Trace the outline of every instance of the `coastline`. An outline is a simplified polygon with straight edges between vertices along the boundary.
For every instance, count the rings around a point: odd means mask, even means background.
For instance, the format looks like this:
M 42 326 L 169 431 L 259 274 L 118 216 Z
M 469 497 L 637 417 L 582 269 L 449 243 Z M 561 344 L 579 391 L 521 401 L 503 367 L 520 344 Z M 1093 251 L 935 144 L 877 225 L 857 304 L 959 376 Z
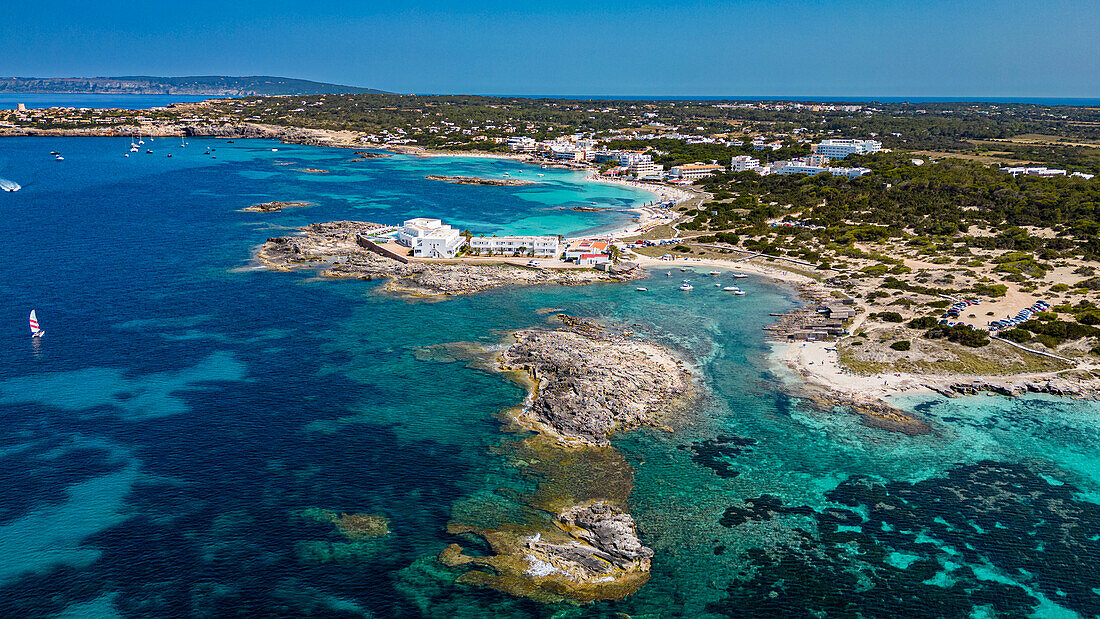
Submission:
M 1074 390 L 1058 383 L 1060 371 L 998 375 L 945 375 L 918 373 L 888 373 L 859 375 L 842 370 L 835 343 L 811 342 L 775 342 L 774 363 L 798 373 L 811 389 L 825 390 L 835 395 L 857 400 L 878 401 L 907 393 L 940 393 L 945 395 L 987 390 L 1010 394 L 1034 390 L 1036 381 L 1048 383 L 1038 388 L 1074 394 Z M 359 141 L 363 136 L 360 132 L 323 129 L 309 129 L 250 123 L 151 125 L 80 129 L 0 129 L 0 137 L 128 137 L 137 131 L 155 137 L 173 137 L 184 136 L 241 139 L 274 139 L 282 142 L 312 146 L 377 150 L 420 157 L 491 158 L 541 165 L 529 155 L 473 151 L 439 151 L 416 146 L 375 144 Z M 738 270 L 790 284 L 816 283 L 814 278 L 796 272 L 743 259 L 739 261 L 676 257 L 669 262 L 633 254 L 631 259 L 643 267 L 656 270 L 685 266 Z M 638 221 L 598 234 L 602 236 L 620 237 L 636 235 L 663 223 L 676 221 L 662 216 L 663 210 L 644 206 L 625 210 L 638 214 Z M 678 204 L 700 194 L 680 188 L 666 188 L 589 174 L 587 181 L 616 184 L 646 191 L 659 198 L 670 198 Z M 1100 379 L 1085 380 L 1076 397 L 1095 397 L 1100 391 Z

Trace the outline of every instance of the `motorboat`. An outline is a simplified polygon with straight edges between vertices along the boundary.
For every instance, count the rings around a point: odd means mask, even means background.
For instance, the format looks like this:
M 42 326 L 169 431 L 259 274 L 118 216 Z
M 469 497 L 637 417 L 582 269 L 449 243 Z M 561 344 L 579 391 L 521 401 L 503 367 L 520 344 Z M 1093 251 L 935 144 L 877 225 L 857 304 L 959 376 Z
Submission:
M 716 270 L 708 272 L 708 275 L 713 276 L 717 276 L 721 275 L 721 272 Z
M 6 179 L 0 178 L 0 190 L 7 192 L 14 192 L 20 190 L 21 186 L 13 181 Z
M 746 293 L 737 286 L 727 286 L 722 288 L 723 291 L 731 292 L 737 295 L 745 295 Z
M 693 290 L 694 287 L 689 283 L 685 282 L 679 287 L 679 290 L 684 291 L 688 291 Z
M 732 274 L 732 278 L 733 277 L 737 279 L 747 278 L 750 276 L 744 273 L 736 272 Z
M 637 286 L 636 291 L 640 291 L 645 292 L 643 291 L 648 291 L 648 288 L 644 287 L 638 287 Z

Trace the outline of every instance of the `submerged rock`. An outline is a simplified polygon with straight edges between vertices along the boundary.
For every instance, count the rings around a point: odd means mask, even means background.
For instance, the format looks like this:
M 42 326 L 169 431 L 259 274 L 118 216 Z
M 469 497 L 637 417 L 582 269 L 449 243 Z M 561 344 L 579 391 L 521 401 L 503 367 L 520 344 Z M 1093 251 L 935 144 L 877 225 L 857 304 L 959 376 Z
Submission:
M 318 522 L 334 524 L 337 531 L 349 540 L 357 541 L 386 536 L 389 532 L 389 523 L 388 519 L 380 515 L 360 513 L 339 513 L 333 510 L 318 508 L 309 508 L 299 512 L 300 517 Z

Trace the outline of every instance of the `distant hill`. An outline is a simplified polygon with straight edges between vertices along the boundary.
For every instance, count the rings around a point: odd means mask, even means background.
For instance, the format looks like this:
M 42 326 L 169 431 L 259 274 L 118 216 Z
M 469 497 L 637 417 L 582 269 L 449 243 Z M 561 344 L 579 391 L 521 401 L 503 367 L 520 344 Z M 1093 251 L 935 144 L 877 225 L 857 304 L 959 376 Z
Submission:
M 182 77 L 120 76 L 122 77 L 60 78 L 11 77 L 0 78 L 0 93 L 48 93 L 173 95 L 224 96 L 345 94 L 381 93 L 385 91 L 282 77 L 260 76 L 233 77 L 229 76 L 192 76 Z

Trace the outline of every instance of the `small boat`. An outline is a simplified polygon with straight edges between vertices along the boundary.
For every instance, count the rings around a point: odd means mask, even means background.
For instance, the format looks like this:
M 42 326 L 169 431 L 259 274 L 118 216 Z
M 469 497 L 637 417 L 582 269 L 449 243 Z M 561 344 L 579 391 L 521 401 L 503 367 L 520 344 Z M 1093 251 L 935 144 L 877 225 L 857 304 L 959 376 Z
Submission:
M 737 286 L 726 286 L 721 290 L 734 293 L 736 295 L 743 295 L 746 293 Z
M 271 152 L 278 152 L 279 149 L 277 148 L 273 148 L 272 147 Z
M 231 144 L 235 142 L 232 140 L 227 140 L 226 144 Z
M 146 152 L 146 154 L 153 154 L 153 151 L 151 149 L 147 149 Z
M 644 287 L 637 287 L 636 290 L 639 291 L 648 291 L 648 288 Z
M 143 145 L 145 144 L 144 140 L 140 139 L 139 138 L 138 143 L 139 145 Z
M 21 186 L 13 181 L 6 179 L 0 178 L 0 190 L 7 192 L 14 192 L 20 190 Z
M 548 166 L 547 165 L 543 165 L 542 164 L 541 169 L 548 169 Z
M 713 276 L 717 276 L 721 275 L 721 272 L 716 270 L 708 272 L 708 275 Z
M 132 144 L 130 150 L 130 152 L 134 153 L 139 152 L 139 149 L 137 145 L 136 144 Z
M 170 158 L 173 156 L 170 152 L 168 155 L 167 153 L 167 157 Z
M 32 338 L 40 338 L 44 336 L 45 332 L 41 329 L 36 316 L 36 310 L 32 309 L 29 318 L 29 324 Z
M 689 283 L 683 283 L 679 288 L 679 290 L 684 291 L 688 291 L 693 290 L 693 286 Z
M 64 159 L 64 157 L 62 155 L 58 154 L 54 156 L 55 161 L 63 161 Z
M 671 277 L 671 273 L 670 271 L 666 273 L 666 277 Z
M 688 270 L 685 268 L 680 268 L 681 273 L 682 272 L 686 272 Z
M 55 155 L 55 156 L 60 154 L 60 152 L 58 151 L 50 151 L 50 155 Z
M 747 278 L 750 276 L 744 273 L 737 272 L 732 274 L 733 277 L 739 279 L 743 278 Z
M 127 153 L 123 155 L 125 156 L 124 157 L 128 158 L 129 156 L 129 154 Z
M 540 177 L 544 177 L 544 174 L 540 173 L 538 173 L 537 176 Z

